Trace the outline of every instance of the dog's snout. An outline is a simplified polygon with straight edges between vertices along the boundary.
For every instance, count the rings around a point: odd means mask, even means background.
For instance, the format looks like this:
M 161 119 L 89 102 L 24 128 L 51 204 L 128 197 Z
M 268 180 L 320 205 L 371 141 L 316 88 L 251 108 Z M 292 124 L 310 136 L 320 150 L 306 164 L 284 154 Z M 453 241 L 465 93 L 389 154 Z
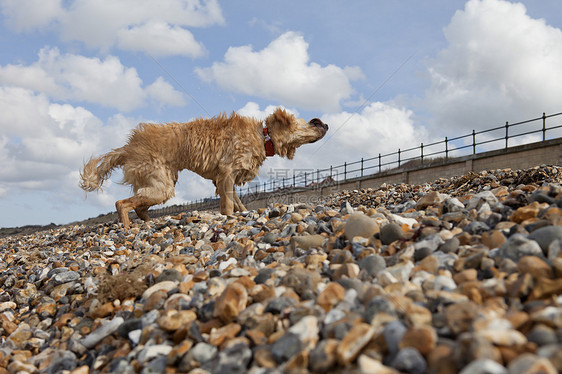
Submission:
M 328 130 L 328 125 L 323 122 L 318 118 L 314 118 L 308 123 L 315 127 L 325 129 L 323 130 Z

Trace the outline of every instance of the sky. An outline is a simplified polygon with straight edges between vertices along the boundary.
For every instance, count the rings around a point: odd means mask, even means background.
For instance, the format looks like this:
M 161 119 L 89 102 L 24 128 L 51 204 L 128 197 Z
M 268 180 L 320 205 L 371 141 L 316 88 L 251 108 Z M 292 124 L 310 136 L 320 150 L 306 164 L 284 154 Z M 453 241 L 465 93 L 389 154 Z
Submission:
M 85 194 L 78 186 L 79 173 L 84 161 L 124 144 L 130 131 L 140 122 L 187 122 L 195 118 L 234 112 L 261 119 L 280 106 L 307 120 L 317 116 L 330 125 L 330 132 L 320 142 L 300 147 L 292 161 L 276 157 L 266 159 L 257 181 L 341 164 L 468 133 L 562 111 L 562 3 L 558 0 L 525 1 L 469 0 L 388 1 L 382 0 L 239 0 L 235 1 L 203 0 L 0 0 L 0 209 L 0 227 L 73 222 L 113 211 L 115 201 L 130 196 L 130 187 L 120 184 L 120 172 L 116 171 L 101 192 Z M 181 173 L 171 205 L 214 195 L 212 183 L 187 170 Z

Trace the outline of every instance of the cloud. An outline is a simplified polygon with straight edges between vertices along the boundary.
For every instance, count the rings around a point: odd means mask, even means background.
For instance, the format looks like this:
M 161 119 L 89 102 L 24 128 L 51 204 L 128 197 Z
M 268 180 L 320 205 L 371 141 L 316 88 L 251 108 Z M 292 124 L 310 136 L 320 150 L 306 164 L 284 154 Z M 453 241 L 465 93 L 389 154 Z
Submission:
M 0 8 L 9 26 L 17 32 L 39 29 L 52 25 L 63 41 L 82 41 L 87 47 L 105 50 L 115 47 L 127 50 L 138 51 L 160 56 L 169 55 L 183 55 L 193 57 L 203 56 L 204 49 L 187 29 L 191 27 L 206 27 L 211 25 L 224 23 L 222 12 L 217 0 L 144 0 L 141 7 L 136 0 L 123 0 L 110 2 L 94 0 L 66 1 L 16 0 L 0 0 Z
M 128 28 L 123 28 L 118 31 L 117 38 L 117 44 L 120 49 L 134 51 L 148 51 L 156 56 L 179 55 L 184 55 L 192 57 L 199 57 L 204 55 L 205 50 L 202 44 L 198 43 L 191 32 L 178 26 L 172 26 L 163 22 L 149 22 L 140 26 L 132 26 Z
M 78 179 L 74 177 L 82 165 L 83 161 L 91 155 L 105 152 L 112 147 L 120 146 L 125 140 L 129 129 L 133 127 L 137 121 L 118 115 L 111 118 L 105 124 L 89 111 L 81 107 L 75 107 L 68 104 L 59 104 L 50 102 L 46 95 L 26 89 L 14 87 L 0 87 L 0 111 L 4 114 L 0 118 L 0 127 L 2 131 L 0 138 L 0 189 L 6 194 L 10 191 L 32 190 L 37 191 L 54 191 L 54 195 L 64 195 L 83 196 L 77 186 Z
M 520 121 L 559 111 L 562 94 L 562 63 L 562 31 L 546 24 L 543 19 L 534 19 L 527 15 L 525 5 L 497 0 L 469 0 L 464 9 L 456 12 L 445 30 L 448 45 L 429 65 L 429 74 L 431 86 L 426 93 L 425 104 L 434 117 L 433 127 L 449 134 L 461 130 L 465 132 L 498 126 L 508 121 L 513 122 Z
M 282 106 L 268 105 L 264 110 L 260 110 L 259 104 L 252 102 L 248 102 L 245 106 L 240 109 L 236 111 L 239 115 L 256 118 L 257 120 L 262 121 L 266 119 L 266 117 L 273 113 L 277 108 L 282 108 L 298 117 L 298 111 L 291 109 L 286 108 Z
M 379 153 L 384 154 L 396 152 L 400 148 L 404 149 L 419 146 L 421 142 L 429 140 L 425 128 L 414 126 L 413 113 L 410 109 L 398 107 L 391 103 L 374 102 L 368 105 L 359 113 L 352 113 L 344 112 L 322 116 L 323 121 L 329 124 L 330 128 L 324 143 L 318 153 L 323 152 L 335 153 L 338 159 L 333 161 L 338 163 L 358 161 L 362 158 L 377 157 Z M 341 159 L 341 155 L 346 155 L 346 159 Z
M 308 49 L 308 44 L 300 34 L 295 32 L 287 32 L 272 42 L 261 51 L 253 51 L 252 46 L 230 47 L 225 54 L 223 62 L 217 62 L 207 68 L 197 68 L 196 72 L 202 80 L 209 82 L 216 82 L 222 89 L 276 101 L 286 105 L 311 110 L 334 112 L 340 110 L 340 101 L 351 97 L 353 90 L 350 81 L 361 78 L 362 74 L 358 67 L 349 67 L 343 68 L 333 65 L 322 66 L 309 60 Z
M 47 1 L 41 0 L 0 0 L 0 8 L 2 15 L 6 18 L 8 26 L 18 32 L 30 31 L 36 28 L 42 28 L 47 26 L 62 15 L 63 10 L 62 5 L 62 0 L 51 0 Z
M 56 100 L 64 100 L 93 103 L 127 112 L 143 106 L 147 97 L 157 101 L 161 105 L 178 106 L 185 105 L 182 95 L 160 77 L 145 90 L 135 68 L 129 68 L 121 64 L 120 59 L 114 56 L 109 56 L 104 59 L 93 58 L 72 54 L 61 54 L 57 48 L 42 48 L 39 53 L 37 61 L 28 66 L 20 65 L 12 65 L 0 66 L 0 85 L 19 87 L 43 93 Z
M 158 103 L 164 104 L 171 106 L 184 106 L 186 103 L 183 94 L 180 92 L 175 90 L 171 84 L 167 82 L 160 76 L 156 81 L 146 88 L 146 93 L 150 98 Z

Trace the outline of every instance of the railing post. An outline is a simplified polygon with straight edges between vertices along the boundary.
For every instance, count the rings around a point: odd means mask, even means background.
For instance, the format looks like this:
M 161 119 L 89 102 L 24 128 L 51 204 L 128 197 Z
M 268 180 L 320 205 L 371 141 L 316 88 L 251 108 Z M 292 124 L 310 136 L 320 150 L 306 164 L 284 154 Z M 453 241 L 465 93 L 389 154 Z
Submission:
M 319 173 L 319 169 L 317 169 L 317 174 L 316 172 L 317 176 L 317 184 L 321 183 L 320 182 L 320 178 L 319 180 L 320 176 Z
M 506 129 L 505 132 L 505 147 L 507 150 L 508 146 L 508 140 L 509 136 L 508 131 L 509 125 L 507 121 L 506 120 L 505 129 Z
M 476 134 L 474 128 L 472 132 L 473 146 L 473 156 L 476 152 L 476 145 L 475 136 Z
M 293 187 L 296 187 L 296 182 L 295 171 L 293 168 Z
M 401 151 L 399 147 L 398 152 L 398 167 L 400 167 L 401 161 L 400 157 L 401 155 Z
M 304 172 L 304 185 L 306 188 L 307 184 L 307 174 L 308 173 Z
M 448 160 L 448 139 L 449 138 L 445 137 L 445 148 L 446 160 Z
M 361 158 L 361 177 L 365 176 L 364 175 L 364 160 L 365 159 Z
M 379 153 L 378 158 L 378 162 L 379 174 L 382 171 L 381 166 L 381 153 Z
M 348 163 L 344 162 L 344 181 L 347 181 L 347 164 Z
M 542 120 L 543 125 L 542 127 L 543 141 L 545 141 L 546 135 L 546 117 L 544 112 L 543 111 Z
M 423 142 L 422 142 L 420 147 L 421 149 L 421 165 L 423 165 L 423 161 L 424 155 L 423 151 L 424 147 Z

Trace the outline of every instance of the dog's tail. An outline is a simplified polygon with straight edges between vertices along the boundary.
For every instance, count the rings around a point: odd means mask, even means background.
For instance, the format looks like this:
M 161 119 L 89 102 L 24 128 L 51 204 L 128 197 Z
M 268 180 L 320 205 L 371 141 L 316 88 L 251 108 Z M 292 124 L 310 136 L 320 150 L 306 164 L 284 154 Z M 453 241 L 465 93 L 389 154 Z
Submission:
M 80 173 L 80 181 L 79 186 L 84 190 L 88 192 L 94 191 L 100 189 L 104 181 L 110 177 L 111 173 L 114 168 L 123 164 L 123 148 L 118 148 L 98 158 L 92 158 L 86 163 L 84 165 L 83 169 Z

